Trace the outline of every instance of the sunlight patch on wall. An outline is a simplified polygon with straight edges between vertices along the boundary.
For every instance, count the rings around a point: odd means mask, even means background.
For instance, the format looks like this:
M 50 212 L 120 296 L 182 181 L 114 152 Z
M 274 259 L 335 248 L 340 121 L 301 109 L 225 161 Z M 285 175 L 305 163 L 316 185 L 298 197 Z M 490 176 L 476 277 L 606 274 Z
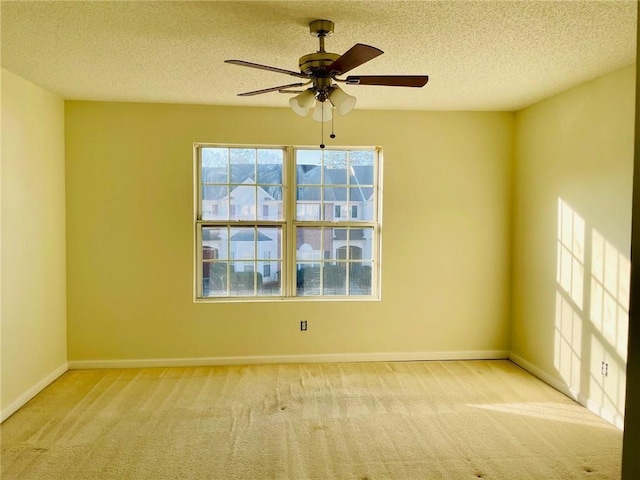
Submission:
M 580 314 L 583 307 L 585 260 L 585 220 L 566 203 L 562 199 L 558 199 L 557 272 L 557 283 L 560 287 L 556 293 L 555 338 L 554 365 L 571 390 L 577 394 L 581 388 L 582 318 Z
M 580 356 L 582 348 L 582 320 L 580 316 L 569 302 L 563 298 L 559 291 L 556 294 L 556 317 L 555 340 L 555 352 L 554 365 L 561 375 L 569 387 L 572 392 L 580 392 L 581 383 L 581 360 Z
M 629 310 L 630 260 L 596 229 L 587 227 L 585 219 L 560 197 L 558 201 L 557 258 L 554 366 L 565 383 L 576 398 L 611 422 L 621 426 L 623 420 L 626 383 L 626 368 Z
M 585 241 L 585 220 L 561 199 L 558 200 L 558 243 L 557 282 L 573 301 L 579 310 L 583 310 L 584 263 Z
M 592 246 L 590 297 L 590 319 L 596 331 L 601 333 L 601 337 L 593 336 L 592 341 L 592 364 L 590 380 L 590 391 L 599 397 L 603 409 L 615 412 L 622 419 L 625 405 L 627 348 L 628 336 L 630 272 L 630 261 L 622 254 L 596 230 L 592 229 Z M 597 375 L 598 369 L 602 369 L 602 365 L 597 363 L 602 359 L 607 365 L 605 376 Z
M 630 261 L 625 257 L 598 232 L 595 228 L 592 232 L 592 265 L 590 318 L 594 325 L 603 335 L 608 343 L 613 346 L 620 357 L 626 362 L 627 352 L 628 322 L 630 275 Z

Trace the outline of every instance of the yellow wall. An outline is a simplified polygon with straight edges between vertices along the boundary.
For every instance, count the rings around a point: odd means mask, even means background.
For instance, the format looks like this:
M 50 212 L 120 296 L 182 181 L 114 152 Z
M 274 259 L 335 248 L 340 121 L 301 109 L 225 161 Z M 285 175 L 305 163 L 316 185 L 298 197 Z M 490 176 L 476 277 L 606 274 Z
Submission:
M 563 385 L 592 409 L 621 426 L 624 410 L 625 373 L 627 343 L 634 125 L 635 66 L 632 65 L 570 90 L 517 113 L 516 122 L 516 157 L 514 183 L 514 228 L 512 352 L 521 359 Z M 608 377 L 601 375 L 601 361 L 609 363 Z M 559 255 L 559 235 L 567 250 Z
M 509 113 L 447 113 L 356 111 L 336 121 L 337 145 L 380 145 L 385 149 L 382 302 L 288 302 L 193 304 L 193 142 L 211 142 L 318 145 L 320 138 L 320 124 L 283 109 L 105 103 L 70 101 L 66 102 L 68 303 L 69 361 L 366 353 L 507 351 L 510 280 L 510 190 L 514 115 Z M 309 320 L 309 332 L 298 331 L 300 319 Z
M 64 103 L 62 99 L 4 70 L 2 77 L 2 268 L 1 402 L 3 418 L 58 375 L 66 370 L 67 353 L 66 332 L 65 217 Z

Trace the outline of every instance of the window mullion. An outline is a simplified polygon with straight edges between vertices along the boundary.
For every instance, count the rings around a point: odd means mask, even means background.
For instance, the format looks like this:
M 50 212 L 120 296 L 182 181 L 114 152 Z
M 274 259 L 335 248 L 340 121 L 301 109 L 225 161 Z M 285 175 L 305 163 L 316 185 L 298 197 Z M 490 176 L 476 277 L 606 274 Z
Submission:
M 196 239 L 196 250 L 195 254 L 196 260 L 196 272 L 195 279 L 196 283 L 195 287 L 196 297 L 199 298 L 203 296 L 203 291 L 202 287 L 203 281 L 203 269 L 202 246 L 202 225 L 197 224 L 195 233 Z
M 202 284 L 203 282 L 202 243 L 202 238 L 201 233 L 202 227 L 199 223 L 202 217 L 202 157 L 201 159 L 202 152 L 201 148 L 198 144 L 194 144 L 194 153 L 195 163 L 194 168 L 197 188 L 195 194 L 198 197 L 194 198 L 195 206 L 195 232 L 194 236 L 195 246 L 195 255 L 196 266 L 194 291 L 196 298 L 201 298 L 203 294 Z
M 296 295 L 296 252 L 297 246 L 296 237 L 297 235 L 295 222 L 297 193 L 297 185 L 295 149 L 288 146 L 286 158 L 286 184 L 287 190 L 286 215 L 285 222 L 289 228 L 287 228 L 287 239 L 283 269 L 286 274 L 283 292 L 286 297 L 292 297 Z

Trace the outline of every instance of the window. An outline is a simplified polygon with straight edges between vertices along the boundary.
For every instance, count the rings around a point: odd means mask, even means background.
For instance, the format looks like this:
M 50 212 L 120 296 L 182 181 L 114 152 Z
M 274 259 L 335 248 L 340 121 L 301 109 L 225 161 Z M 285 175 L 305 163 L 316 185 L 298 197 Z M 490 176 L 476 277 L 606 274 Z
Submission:
M 380 203 L 380 152 L 374 148 L 352 148 L 330 149 L 260 146 L 231 146 L 195 144 L 197 182 L 196 243 L 197 259 L 196 298 L 203 299 L 257 298 L 261 299 L 314 298 L 379 298 Z

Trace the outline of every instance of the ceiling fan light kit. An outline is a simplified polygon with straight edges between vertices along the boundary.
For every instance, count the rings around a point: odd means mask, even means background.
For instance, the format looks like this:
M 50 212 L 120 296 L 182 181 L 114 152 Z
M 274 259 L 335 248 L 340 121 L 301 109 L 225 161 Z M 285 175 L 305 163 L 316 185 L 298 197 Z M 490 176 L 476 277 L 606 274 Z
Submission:
M 325 105 L 324 109 L 330 112 L 329 103 L 335 110 L 338 115 L 346 115 L 356 106 L 356 97 L 348 94 L 336 85 L 334 85 L 330 93 L 327 101 L 322 102 L 316 99 L 313 89 L 308 89 L 289 99 L 289 104 L 294 112 L 301 116 L 306 116 L 316 102 L 315 108 L 317 109 L 319 105 Z M 319 121 L 329 121 L 331 117 L 324 116 L 324 120 L 314 114 L 313 119 Z
M 241 96 L 252 96 L 276 91 L 280 93 L 297 93 L 288 102 L 297 115 L 307 116 L 313 105 L 314 111 L 312 118 L 320 122 L 333 121 L 333 109 L 340 115 L 346 115 L 355 107 L 356 98 L 339 88 L 337 83 L 341 82 L 350 85 L 392 86 L 405 87 L 424 87 L 430 78 L 426 75 L 384 75 L 350 76 L 344 79 L 338 77 L 371 60 L 382 54 L 384 51 L 368 45 L 357 44 L 342 55 L 325 51 L 325 38 L 333 34 L 335 25 L 333 21 L 321 19 L 309 22 L 310 34 L 319 38 L 319 51 L 305 55 L 299 59 L 299 72 L 238 60 L 226 60 L 227 63 L 281 73 L 307 80 L 306 81 L 237 94 Z M 303 91 L 289 89 L 309 85 L 312 86 Z M 333 131 L 330 138 L 335 138 Z M 319 146 L 324 149 L 324 143 Z
M 355 107 L 357 99 L 353 96 L 346 93 L 346 92 L 336 85 L 330 94 L 329 99 L 339 115 L 346 115 Z
M 322 122 L 327 122 L 333 120 L 333 115 L 331 103 L 327 101 L 321 102 L 318 100 L 316 100 L 314 111 L 312 117 L 315 121 Z
M 294 112 L 302 116 L 306 116 L 309 112 L 309 111 L 313 106 L 315 101 L 315 97 L 314 92 L 310 89 L 308 89 L 299 94 L 294 97 L 290 98 L 289 103 Z

